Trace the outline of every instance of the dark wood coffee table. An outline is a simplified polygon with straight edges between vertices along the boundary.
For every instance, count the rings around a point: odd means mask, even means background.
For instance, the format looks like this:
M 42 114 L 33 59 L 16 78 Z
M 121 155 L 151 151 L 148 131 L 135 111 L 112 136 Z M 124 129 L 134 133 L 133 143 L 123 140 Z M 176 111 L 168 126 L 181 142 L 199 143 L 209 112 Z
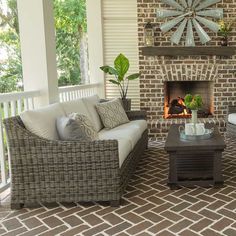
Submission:
M 165 149 L 169 155 L 169 177 L 168 184 L 170 187 L 170 189 L 178 189 L 180 185 L 191 187 L 196 185 L 205 186 L 210 186 L 221 187 L 224 183 L 222 175 L 222 153 L 226 147 L 225 141 L 219 132 L 217 127 L 208 125 L 208 127 L 214 127 L 214 134 L 212 138 L 206 140 L 194 141 L 184 141 L 180 140 L 179 133 L 179 125 L 172 125 L 169 130 L 167 139 L 165 143 Z

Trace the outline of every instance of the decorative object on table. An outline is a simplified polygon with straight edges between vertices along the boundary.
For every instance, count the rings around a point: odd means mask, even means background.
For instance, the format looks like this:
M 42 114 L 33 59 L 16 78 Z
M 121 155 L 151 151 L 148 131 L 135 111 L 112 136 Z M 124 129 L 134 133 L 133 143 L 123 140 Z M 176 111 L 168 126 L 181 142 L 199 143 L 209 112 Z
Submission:
M 186 131 L 186 126 L 188 125 L 192 125 L 192 122 L 191 124 L 185 124 L 185 128 L 184 130 L 184 126 L 180 126 L 179 129 L 180 139 L 183 140 L 193 141 L 196 140 L 203 140 L 208 139 L 212 137 L 213 137 L 214 132 L 214 128 L 210 129 L 205 129 L 204 127 L 204 133 L 195 135 L 196 134 L 187 134 Z M 194 126 L 191 126 L 191 127 L 192 128 Z M 198 123 L 197 126 L 199 125 Z
M 164 23 L 159 27 L 164 34 L 172 29 L 177 27 L 176 31 L 172 34 L 171 38 L 171 42 L 175 44 L 179 44 L 181 39 L 184 34 L 186 28 L 185 46 L 195 46 L 194 33 L 194 27 L 200 40 L 203 45 L 212 39 L 210 37 L 207 33 L 202 26 L 207 28 L 216 33 L 219 31 L 219 24 L 215 23 L 212 19 L 217 18 L 219 19 L 223 17 L 223 9 L 219 8 L 218 9 L 210 8 L 209 7 L 221 1 L 222 0 L 208 0 L 204 1 L 196 0 L 182 0 L 178 1 L 172 0 L 160 0 L 165 4 L 166 4 L 177 10 L 167 10 L 161 9 L 157 11 L 157 17 L 161 19 L 172 17 L 172 19 Z
M 194 128 L 194 124 L 192 123 L 186 123 L 184 129 L 185 134 L 188 135 L 194 135 L 195 131 Z M 196 135 L 201 135 L 205 134 L 205 127 L 204 123 L 197 123 L 196 126 Z
M 131 99 L 127 99 L 127 94 L 129 86 L 129 82 L 132 80 L 138 79 L 140 77 L 140 73 L 136 73 L 126 76 L 127 71 L 128 72 L 130 65 L 129 60 L 126 56 L 121 53 L 115 58 L 114 63 L 114 67 L 113 67 L 106 65 L 99 68 L 104 72 L 104 73 L 115 76 L 115 79 L 110 79 L 109 81 L 114 84 L 118 86 L 122 101 L 125 111 L 127 111 L 131 110 Z
M 150 23 L 152 22 L 148 22 L 145 26 L 144 29 L 145 45 L 146 46 L 154 46 L 154 29 L 152 24 Z
M 198 109 L 202 107 L 203 103 L 202 98 L 200 95 L 194 95 L 194 96 L 190 94 L 187 94 L 184 99 L 184 102 L 187 108 L 191 110 L 192 120 L 192 122 L 194 126 L 194 132 L 195 136 L 197 132 L 196 126 L 197 122 L 197 113 Z
M 203 140 L 208 139 L 212 137 L 214 133 L 214 128 L 209 129 L 205 128 L 205 124 L 204 123 L 200 123 L 196 124 L 196 135 L 195 132 L 194 124 L 192 123 L 187 123 L 189 124 L 185 124 L 185 126 L 179 126 L 180 139 L 183 140 L 193 141 L 196 140 Z
M 222 35 L 221 43 L 220 41 L 221 46 L 228 46 L 228 36 L 232 30 L 232 27 L 233 21 L 228 21 L 223 19 L 219 21 L 219 29 L 218 33 L 221 37 Z

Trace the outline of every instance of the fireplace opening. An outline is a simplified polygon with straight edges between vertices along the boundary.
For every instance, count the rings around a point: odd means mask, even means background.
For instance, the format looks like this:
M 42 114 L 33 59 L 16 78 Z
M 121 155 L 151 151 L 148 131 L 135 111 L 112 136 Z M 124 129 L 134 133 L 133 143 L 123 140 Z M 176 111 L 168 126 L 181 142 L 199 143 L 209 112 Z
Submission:
M 203 100 L 203 104 L 202 108 L 198 110 L 198 117 L 203 118 L 211 117 L 213 114 L 213 83 L 208 81 L 168 81 L 164 83 L 165 106 L 164 109 L 164 118 L 168 119 L 173 118 L 191 118 L 191 110 L 186 107 L 184 102 L 184 98 L 186 94 L 193 94 L 193 95 L 197 94 L 201 95 Z

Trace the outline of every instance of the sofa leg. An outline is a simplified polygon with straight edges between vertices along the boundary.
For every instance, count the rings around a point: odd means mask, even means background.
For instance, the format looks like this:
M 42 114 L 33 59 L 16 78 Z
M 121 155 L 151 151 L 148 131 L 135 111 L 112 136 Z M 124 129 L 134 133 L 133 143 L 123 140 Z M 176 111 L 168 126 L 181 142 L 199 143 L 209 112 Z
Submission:
M 110 202 L 110 206 L 113 207 L 119 207 L 120 205 L 120 200 L 113 200 L 111 201 Z
M 16 210 L 21 210 L 19 209 L 23 208 L 24 204 L 22 203 L 11 203 L 11 209 Z

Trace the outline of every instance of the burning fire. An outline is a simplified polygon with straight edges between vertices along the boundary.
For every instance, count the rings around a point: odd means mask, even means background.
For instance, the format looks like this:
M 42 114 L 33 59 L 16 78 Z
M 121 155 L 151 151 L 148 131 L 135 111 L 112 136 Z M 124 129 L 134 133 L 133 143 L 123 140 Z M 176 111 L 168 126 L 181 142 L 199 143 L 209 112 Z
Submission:
M 184 99 L 180 97 L 178 97 L 178 104 L 182 106 L 183 108 L 184 106 L 184 110 L 183 113 L 179 114 L 182 115 L 187 115 L 188 114 L 185 103 L 184 104 Z
M 190 112 L 186 107 L 185 102 L 184 104 L 184 99 L 180 97 L 177 98 L 172 100 L 170 104 L 166 104 L 165 107 L 165 118 L 180 118 L 191 117 L 191 113 Z

